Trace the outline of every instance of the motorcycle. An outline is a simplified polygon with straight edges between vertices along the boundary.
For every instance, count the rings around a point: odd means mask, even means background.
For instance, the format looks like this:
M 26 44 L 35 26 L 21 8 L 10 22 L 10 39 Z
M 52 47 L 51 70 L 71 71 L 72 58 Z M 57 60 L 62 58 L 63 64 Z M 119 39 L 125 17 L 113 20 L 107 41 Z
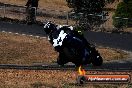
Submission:
M 50 23 L 45 24 L 44 28 L 46 33 L 47 35 L 48 33 L 48 37 L 50 42 L 53 46 L 58 53 L 59 51 L 59 55 L 57 59 L 57 63 L 62 66 L 69 62 L 70 62 L 74 63 L 77 67 L 81 65 L 85 65 L 90 64 L 92 63 L 95 66 L 101 66 L 103 62 L 103 60 L 101 56 L 97 50 L 96 51 L 95 47 L 91 46 L 91 44 L 87 42 L 88 41 L 84 38 L 85 37 L 77 32 L 78 31 L 71 30 L 71 26 L 62 26 L 62 27 L 57 29 L 56 25 L 53 24 L 49 22 Z

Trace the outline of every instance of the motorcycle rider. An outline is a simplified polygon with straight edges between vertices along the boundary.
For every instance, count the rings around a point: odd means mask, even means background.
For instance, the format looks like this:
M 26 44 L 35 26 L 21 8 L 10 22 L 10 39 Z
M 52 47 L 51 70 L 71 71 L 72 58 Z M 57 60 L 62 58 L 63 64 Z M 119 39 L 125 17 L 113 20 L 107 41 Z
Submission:
M 38 6 L 38 1 L 40 0 L 28 0 L 25 6 L 26 6 L 27 18 L 27 23 L 30 24 L 35 23 L 36 19 L 36 14 Z
M 44 29 L 46 33 L 48 36 L 50 42 L 53 46 L 58 53 L 59 51 L 59 58 L 58 56 L 57 62 L 59 65 L 63 65 L 69 62 L 72 62 L 77 66 L 89 64 L 91 63 L 91 57 L 92 55 L 93 62 L 92 64 L 99 66 L 102 64 L 102 58 L 96 50 L 96 49 L 91 47 L 90 45 L 84 37 L 84 36 L 78 33 L 77 31 L 73 30 L 73 27 L 71 26 L 61 26 L 61 28 L 59 24 L 59 27 L 56 25 L 50 22 L 49 22 L 45 24 Z

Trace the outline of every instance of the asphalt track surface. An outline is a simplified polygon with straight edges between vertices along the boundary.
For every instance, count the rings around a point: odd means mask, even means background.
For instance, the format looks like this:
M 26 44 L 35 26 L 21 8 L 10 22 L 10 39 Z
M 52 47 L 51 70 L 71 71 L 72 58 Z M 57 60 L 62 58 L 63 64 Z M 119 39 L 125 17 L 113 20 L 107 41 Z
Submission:
M 132 33 L 126 34 L 111 33 L 97 32 L 85 32 L 84 34 L 87 40 L 93 43 L 101 45 L 110 47 L 115 48 L 121 49 L 129 51 L 132 51 Z
M 132 34 L 112 34 L 100 32 L 85 32 L 84 35 L 87 40 L 91 43 L 98 44 L 104 46 L 115 48 L 117 48 L 125 50 L 132 51 Z M 0 21 L 0 31 L 12 32 L 15 33 L 31 35 L 35 36 L 46 37 L 46 35 L 44 31 L 42 26 L 34 25 L 36 24 L 32 25 L 21 24 L 5 22 Z M 116 61 L 104 62 L 104 64 L 100 67 L 95 67 L 91 65 L 85 66 L 85 69 L 88 70 L 110 70 L 114 71 L 119 70 L 127 70 L 132 71 L 132 58 L 128 58 L 128 59 L 121 61 Z M 2 65 L 1 63 L 0 68 L 3 69 L 20 69 L 37 70 L 71 70 L 69 69 L 74 70 L 75 68 L 75 66 L 71 64 L 63 67 L 58 66 L 56 63 L 48 64 L 44 64 L 40 63 L 42 64 L 28 66 L 14 65 Z

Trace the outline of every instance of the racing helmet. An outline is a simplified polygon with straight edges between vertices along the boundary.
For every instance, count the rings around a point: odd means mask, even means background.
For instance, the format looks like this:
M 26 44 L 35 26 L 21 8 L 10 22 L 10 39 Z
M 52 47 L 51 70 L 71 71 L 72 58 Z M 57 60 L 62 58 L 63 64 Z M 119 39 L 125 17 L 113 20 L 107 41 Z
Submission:
M 56 25 L 50 22 L 47 22 L 44 26 L 44 32 L 45 30 L 46 34 L 49 34 L 53 31 L 57 30 Z

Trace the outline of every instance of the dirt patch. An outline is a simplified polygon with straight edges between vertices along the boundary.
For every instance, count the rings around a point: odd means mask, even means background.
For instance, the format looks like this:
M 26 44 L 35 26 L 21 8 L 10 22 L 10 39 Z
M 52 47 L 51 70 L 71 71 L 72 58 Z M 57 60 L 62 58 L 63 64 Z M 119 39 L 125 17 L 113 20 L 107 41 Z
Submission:
M 55 52 L 53 48 L 49 42 L 48 43 L 47 39 L 39 39 L 31 37 L 18 35 L 4 33 L 0 33 L 0 64 L 31 64 L 35 62 L 38 63 L 42 63 L 51 62 L 55 60 L 56 60 L 57 56 L 57 52 Z
M 128 28 L 124 29 L 124 32 L 127 32 L 132 33 L 132 28 Z
M 124 59 L 128 57 L 128 54 L 122 50 L 109 48 L 100 47 L 98 48 L 97 49 L 101 55 L 104 59 L 106 61 L 119 60 L 121 60 L 121 57 L 123 59 L 124 57 Z

